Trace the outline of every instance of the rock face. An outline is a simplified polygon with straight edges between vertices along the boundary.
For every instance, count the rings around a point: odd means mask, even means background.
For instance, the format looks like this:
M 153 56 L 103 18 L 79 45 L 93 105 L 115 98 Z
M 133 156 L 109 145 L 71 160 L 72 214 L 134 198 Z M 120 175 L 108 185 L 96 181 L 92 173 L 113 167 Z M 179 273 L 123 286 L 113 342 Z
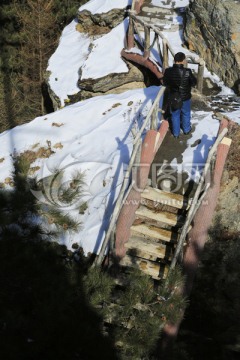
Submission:
M 240 234 L 240 204 L 239 200 L 240 194 L 240 174 L 239 170 L 240 166 L 239 160 L 240 142 L 240 127 L 237 125 L 233 125 L 228 135 L 232 139 L 232 143 L 228 155 L 226 164 L 221 183 L 221 191 L 218 198 L 218 204 L 215 219 L 221 222 L 222 229 L 229 231 L 229 233 L 233 233 Z
M 81 90 L 78 94 L 68 96 L 71 103 L 89 98 L 93 96 L 110 93 L 117 93 L 134 88 L 147 86 L 151 84 L 160 85 L 156 78 L 148 69 L 132 64 L 129 61 L 125 60 L 129 69 L 128 73 L 112 73 L 97 79 L 81 79 L 81 68 L 79 71 L 80 78 L 78 82 L 78 85 Z M 106 34 L 113 28 L 120 24 L 128 14 L 127 11 L 128 7 L 125 9 L 113 9 L 107 13 L 93 14 L 86 10 L 84 10 L 78 13 L 78 22 L 77 29 L 78 31 L 87 33 L 91 36 L 97 36 Z
M 127 9 L 113 9 L 106 13 L 97 14 L 93 14 L 87 10 L 84 10 L 78 13 L 77 17 L 78 21 L 78 30 L 84 32 L 88 33 L 90 35 L 96 35 L 103 34 L 108 32 L 122 22 L 127 15 Z
M 224 82 L 228 86 L 232 88 L 239 94 L 240 92 L 240 1 L 230 0 L 191 0 L 186 15 L 185 34 L 185 38 L 188 42 L 189 48 L 197 52 L 206 62 L 208 69 L 217 74 Z
M 105 94 L 109 92 L 113 93 L 117 93 L 138 87 L 144 87 L 153 84 L 157 85 L 159 84 L 154 74 L 151 73 L 148 69 L 141 67 L 136 64 L 132 64 L 126 61 L 129 69 L 128 73 L 112 73 L 105 76 L 101 78 L 95 79 L 81 79 L 77 82 L 81 90 L 79 94 L 79 101 L 96 95 Z

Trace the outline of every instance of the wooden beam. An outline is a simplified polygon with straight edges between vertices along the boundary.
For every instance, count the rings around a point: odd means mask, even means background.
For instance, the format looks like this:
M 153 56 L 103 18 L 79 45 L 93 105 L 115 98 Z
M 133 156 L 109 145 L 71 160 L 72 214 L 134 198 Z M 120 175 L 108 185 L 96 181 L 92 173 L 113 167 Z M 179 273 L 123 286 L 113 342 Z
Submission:
M 182 217 L 179 217 L 178 215 L 168 212 L 162 212 L 164 211 L 159 212 L 155 212 L 143 206 L 140 206 L 136 211 L 136 215 L 141 218 L 144 218 L 152 220 L 172 226 L 180 226 L 183 224 Z
M 229 146 L 231 145 L 232 141 L 233 140 L 227 137 L 224 137 L 222 141 L 221 140 L 221 144 L 223 144 Z
M 144 44 L 144 52 L 143 56 L 145 60 L 146 59 L 150 56 L 150 28 L 145 25 L 144 28 L 145 39 Z
M 198 70 L 197 79 L 197 88 L 200 93 L 202 93 L 203 85 L 203 78 L 204 74 L 205 62 L 202 58 L 200 62 L 199 60 Z
M 162 42 L 163 46 L 163 66 L 162 71 L 164 72 L 166 68 L 170 67 L 169 66 L 168 55 L 168 46 L 166 38 L 165 40 L 164 38 Z
M 150 187 L 147 187 L 143 192 L 141 195 L 142 198 L 150 200 L 157 204 L 158 203 L 165 205 L 171 206 L 180 209 L 185 209 L 189 207 L 190 201 L 183 196 L 179 194 L 163 191 L 162 190 Z
M 149 275 L 153 278 L 157 280 L 159 280 L 162 278 L 166 278 L 166 277 L 168 270 L 168 266 L 164 264 L 161 264 L 151 261 L 135 257 L 132 257 L 128 255 L 125 255 L 123 259 L 120 261 L 120 265 L 123 266 L 139 268 L 141 271 L 147 275 Z
M 157 38 L 157 45 L 159 56 L 161 63 L 162 67 L 163 65 L 163 57 L 161 49 L 159 39 L 159 35 Z
M 125 247 L 133 251 L 135 256 L 151 260 L 164 259 L 166 255 L 166 245 L 139 237 L 135 236 L 131 236 L 127 243 L 125 243 Z
M 153 238 L 157 240 L 165 241 L 168 242 L 172 242 L 170 241 L 176 242 L 179 236 L 177 233 L 151 225 L 143 224 L 140 224 L 136 225 L 132 225 L 131 228 L 131 234 L 134 235 L 134 234 L 137 236 L 141 235 L 142 237 Z
M 128 50 L 134 47 L 134 25 L 133 20 L 130 16 L 129 20 L 129 24 L 127 34 L 127 48 Z

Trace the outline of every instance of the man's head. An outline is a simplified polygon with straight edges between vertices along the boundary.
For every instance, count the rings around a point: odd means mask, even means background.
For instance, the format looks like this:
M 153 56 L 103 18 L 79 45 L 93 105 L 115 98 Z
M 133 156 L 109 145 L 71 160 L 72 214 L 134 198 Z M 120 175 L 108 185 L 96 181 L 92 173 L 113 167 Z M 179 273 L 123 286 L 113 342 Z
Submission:
M 185 62 L 186 58 L 185 54 L 183 52 L 179 52 L 175 54 L 174 58 L 174 62 L 179 64 L 183 64 Z

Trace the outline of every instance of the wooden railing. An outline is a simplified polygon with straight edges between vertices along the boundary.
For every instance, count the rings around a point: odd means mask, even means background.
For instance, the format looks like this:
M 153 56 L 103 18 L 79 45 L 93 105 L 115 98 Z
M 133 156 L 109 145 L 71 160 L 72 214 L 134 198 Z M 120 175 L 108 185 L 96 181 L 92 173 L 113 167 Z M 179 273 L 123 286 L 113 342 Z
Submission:
M 171 262 L 170 268 L 168 276 L 172 270 L 175 266 L 183 249 L 184 242 L 189 229 L 189 227 L 195 215 L 205 196 L 210 185 L 211 180 L 211 176 L 210 172 L 213 167 L 214 155 L 217 151 L 217 147 L 224 137 L 228 131 L 228 129 L 224 128 L 217 138 L 214 144 L 209 152 L 205 166 L 203 172 L 201 176 L 196 190 L 189 209 L 185 222 L 181 231 L 181 234 L 177 244 L 173 258 Z
M 142 141 L 142 137 L 143 133 L 149 125 L 150 129 L 158 130 L 158 113 L 164 112 L 159 106 L 160 99 L 164 96 L 165 88 L 166 87 L 162 86 L 159 91 L 148 113 L 146 118 L 143 123 L 141 128 L 135 135 L 133 143 L 133 149 L 127 170 L 125 174 L 123 182 L 115 205 L 109 225 L 109 226 L 102 244 L 99 254 L 96 258 L 94 265 L 100 265 L 109 247 L 112 235 L 115 229 L 115 226 L 120 212 L 131 189 L 134 184 L 134 182 L 132 174 L 133 166 L 137 164 L 138 165 L 140 164 L 140 160 Z
M 135 42 L 143 52 L 143 58 L 146 59 L 150 57 L 153 48 L 156 43 L 159 57 L 162 67 L 162 74 L 169 65 L 169 59 L 170 53 L 173 58 L 175 54 L 171 45 L 164 35 L 156 26 L 142 20 L 140 16 L 136 15 L 136 10 L 129 10 L 129 24 L 127 40 L 127 49 L 128 51 L 134 47 Z M 199 65 L 198 66 L 197 79 L 197 88 L 200 93 L 202 93 L 203 83 L 203 76 L 205 64 L 205 61 L 201 58 L 196 59 L 194 56 L 188 55 L 186 56 L 188 63 Z M 144 39 L 141 34 L 138 28 L 138 23 L 143 27 Z M 151 44 L 150 42 L 150 33 L 152 30 L 154 33 L 154 38 Z M 135 36 L 136 33 L 137 39 Z
M 133 143 L 133 150 L 125 176 L 110 220 L 109 226 L 102 244 L 99 254 L 96 258 L 94 265 L 100 265 L 109 247 L 112 236 L 114 232 L 118 217 L 124 203 L 134 183 L 132 179 L 132 171 L 134 164 L 140 163 L 140 157 L 143 131 L 145 130 L 148 125 L 152 129 L 157 130 L 158 122 L 158 113 L 164 111 L 159 106 L 160 100 L 163 96 L 166 88 L 162 86 L 140 130 L 135 136 Z M 160 61 L 162 64 L 162 73 L 169 65 L 169 53 L 173 58 L 175 54 L 169 42 L 160 30 L 155 26 L 145 22 L 139 17 L 136 14 L 134 7 L 137 1 L 133 0 L 132 4 L 132 8 L 129 12 L 129 22 L 127 46 L 129 51 L 134 46 L 135 41 L 143 52 L 143 58 L 148 59 L 156 42 Z M 192 222 L 191 221 L 196 211 L 196 207 L 191 206 L 189 212 L 190 213 L 183 228 L 183 232 L 180 237 L 171 266 L 173 268 L 175 265 L 181 251 L 186 234 L 185 231 L 190 227 L 185 224 Z M 197 89 L 202 93 L 203 81 L 203 75 L 205 64 L 204 60 L 200 58 L 196 59 L 192 56 L 187 55 L 188 63 L 198 64 Z M 137 25 L 140 24 L 144 30 L 144 39 L 143 39 Z M 154 31 L 154 38 L 152 43 L 150 43 L 150 32 Z M 199 183 L 198 196 L 202 189 Z M 138 39 L 134 38 L 136 33 L 138 35 Z M 207 169 L 207 163 L 205 169 Z

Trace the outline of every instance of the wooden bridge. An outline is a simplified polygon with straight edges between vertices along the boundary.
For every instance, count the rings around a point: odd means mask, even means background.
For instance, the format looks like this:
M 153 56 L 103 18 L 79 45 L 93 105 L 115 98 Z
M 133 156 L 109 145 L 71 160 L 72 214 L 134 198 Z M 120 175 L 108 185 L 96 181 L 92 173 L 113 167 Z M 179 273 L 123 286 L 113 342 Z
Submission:
M 141 271 L 150 276 L 155 280 L 164 280 L 179 261 L 184 265 L 184 256 L 189 246 L 188 235 L 193 225 L 196 226 L 194 218 L 199 208 L 210 187 L 215 185 L 208 179 L 213 179 L 217 170 L 215 165 L 219 150 L 219 144 L 223 144 L 226 154 L 232 141 L 225 137 L 228 130 L 228 121 L 220 116 L 219 118 L 222 122 L 217 138 L 209 153 L 203 172 L 194 192 L 190 198 L 183 194 L 175 193 L 158 189 L 156 184 L 149 185 L 148 177 L 150 168 L 156 154 L 168 130 L 168 121 L 164 120 L 164 112 L 162 108 L 165 87 L 161 85 L 159 91 L 151 108 L 138 133 L 134 133 L 133 150 L 129 163 L 103 243 L 98 255 L 95 260 L 94 265 L 101 265 L 107 256 L 117 261 L 121 267 L 138 267 Z M 122 57 L 147 67 L 160 79 L 164 70 L 169 64 L 170 56 L 174 57 L 173 49 L 158 27 L 154 25 L 141 15 L 141 6 L 143 1 L 133 1 L 133 7 L 129 12 L 129 24 L 126 48 L 122 50 Z M 201 93 L 203 84 L 204 61 L 191 56 L 187 59 L 198 66 L 197 83 L 198 92 Z M 158 60 L 151 58 L 151 52 L 156 42 L 158 50 Z M 143 141 L 143 133 L 149 129 Z M 161 168 L 157 173 L 161 176 Z M 150 45 L 150 38 L 154 39 Z M 207 216 L 212 217 L 213 212 Z M 143 32 L 145 38 L 141 37 Z
M 162 107 L 165 90 L 165 86 L 160 86 L 159 91 L 139 131 L 134 133 L 133 150 L 108 228 L 99 253 L 95 260 L 94 265 L 102 265 L 108 257 L 110 263 L 114 259 L 121 268 L 137 268 L 152 278 L 156 282 L 165 282 L 176 264 L 180 263 L 184 270 L 186 278 L 186 286 L 181 290 L 184 296 L 189 296 L 194 277 L 200 258 L 201 252 L 207 239 L 208 229 L 212 219 L 217 200 L 224 164 L 232 141 L 225 136 L 228 131 L 229 121 L 219 113 L 218 118 L 220 122 L 219 132 L 215 142 L 209 152 L 206 163 L 198 183 L 190 197 L 183 193 L 176 193 L 159 189 L 156 182 L 149 183 L 148 177 L 152 162 L 163 141 L 169 126 L 168 121 L 164 120 L 164 111 Z M 129 14 L 129 26 L 128 30 L 126 48 L 122 50 L 122 56 L 126 59 L 147 67 L 160 79 L 165 68 L 169 67 L 169 59 L 175 55 L 171 46 L 158 27 L 141 17 L 141 10 L 142 0 L 135 0 Z M 204 60 L 189 56 L 188 61 L 198 65 L 197 84 L 198 93 L 202 92 L 203 82 Z M 177 335 L 179 323 L 166 325 L 163 332 L 168 340 Z M 155 44 L 157 44 L 158 58 L 152 56 L 152 51 Z M 208 207 L 202 206 L 205 198 L 208 202 Z M 156 175 L 161 176 L 162 167 Z M 153 39 L 151 44 L 149 39 Z
M 127 267 L 138 267 L 146 274 L 157 280 L 165 279 L 169 271 L 174 268 L 177 262 L 183 255 L 184 248 L 187 244 L 186 237 L 191 227 L 192 221 L 207 192 L 210 185 L 218 147 L 221 142 L 230 147 L 231 140 L 225 137 L 228 130 L 226 126 L 222 129 L 210 151 L 202 174 L 193 196 L 190 198 L 184 195 L 162 190 L 148 185 L 148 175 L 152 161 L 168 129 L 168 122 L 164 119 L 159 120 L 159 113 L 162 114 L 162 109 L 158 107 L 165 90 L 162 86 L 139 132 L 135 135 L 133 152 L 122 185 L 102 247 L 96 260 L 96 264 L 100 265 L 103 261 L 106 254 L 109 250 L 111 255 L 119 259 L 119 265 Z M 147 127 L 151 128 L 142 143 L 142 136 L 144 131 Z M 158 172 L 159 177 L 162 172 Z
M 210 177 L 209 172 L 213 170 L 218 146 L 223 139 L 229 146 L 231 141 L 224 138 L 227 131 L 227 126 L 219 133 L 215 143 L 209 153 L 206 165 L 192 199 L 180 194 L 163 191 L 148 185 L 148 175 L 152 161 L 168 129 L 168 123 L 164 118 L 164 113 L 162 106 L 165 87 L 161 86 L 153 104 L 139 132 L 135 134 L 132 153 L 124 179 L 111 219 L 110 224 L 95 264 L 101 265 L 107 252 L 118 259 L 121 266 L 131 266 L 138 267 L 145 273 L 159 280 L 166 278 L 169 271 L 174 268 L 178 260 L 183 257 L 183 252 L 186 245 L 186 237 L 190 229 L 195 214 L 208 190 Z M 174 57 L 174 52 L 168 41 L 157 27 L 137 14 L 141 14 L 140 1 L 133 1 L 132 8 L 129 12 L 129 26 L 127 36 L 127 48 L 122 50 L 122 56 L 149 68 L 160 78 L 164 70 L 168 65 L 170 56 Z M 188 60 L 198 65 L 198 91 L 202 92 L 204 61 L 191 56 Z M 151 58 L 151 51 L 155 43 L 157 43 L 159 63 Z M 142 143 L 143 133 L 146 129 L 150 130 Z M 142 56 L 138 53 L 142 48 Z M 152 37 L 154 42 L 149 44 Z M 144 39 L 140 38 L 144 32 Z M 136 173 L 136 163 L 138 165 Z

